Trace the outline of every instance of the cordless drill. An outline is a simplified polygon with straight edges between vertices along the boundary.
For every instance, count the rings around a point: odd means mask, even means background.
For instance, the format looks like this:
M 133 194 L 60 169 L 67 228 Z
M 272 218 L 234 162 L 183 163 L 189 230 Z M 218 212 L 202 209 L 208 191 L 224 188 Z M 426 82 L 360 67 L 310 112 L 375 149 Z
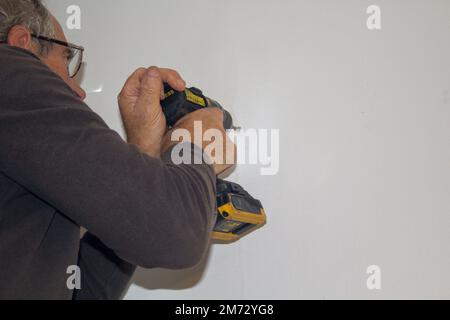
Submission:
M 262 226 L 266 223 L 266 215 L 263 207 L 260 201 L 254 198 L 242 187 L 238 184 L 219 179 L 217 179 L 216 190 L 217 208 L 218 218 L 212 234 L 212 239 L 224 242 L 233 242 L 254 231 Z M 183 93 L 176 91 L 167 84 L 164 84 L 164 98 L 161 103 L 169 128 L 173 127 L 183 117 L 192 112 L 208 107 L 217 108 L 223 111 L 224 117 L 224 126 L 225 130 L 229 130 L 234 129 L 233 120 L 229 112 L 224 109 L 218 102 L 203 95 L 202 91 L 194 87 L 186 89 Z

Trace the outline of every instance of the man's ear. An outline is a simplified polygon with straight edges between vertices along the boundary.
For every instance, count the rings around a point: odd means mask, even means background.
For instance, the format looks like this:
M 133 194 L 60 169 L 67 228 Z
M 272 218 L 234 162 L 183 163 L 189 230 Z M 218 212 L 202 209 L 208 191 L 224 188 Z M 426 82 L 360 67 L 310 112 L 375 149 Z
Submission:
M 18 25 L 16 25 L 11 28 L 8 34 L 7 42 L 9 45 L 19 47 L 27 50 L 32 51 L 33 47 L 33 43 L 31 35 L 29 29 L 24 26 Z

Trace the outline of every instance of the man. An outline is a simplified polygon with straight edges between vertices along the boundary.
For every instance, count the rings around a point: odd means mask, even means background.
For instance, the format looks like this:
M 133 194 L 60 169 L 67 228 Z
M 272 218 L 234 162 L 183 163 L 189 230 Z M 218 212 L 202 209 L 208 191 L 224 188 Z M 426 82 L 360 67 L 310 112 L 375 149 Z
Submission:
M 84 49 L 67 43 L 60 25 L 39 0 L 0 0 L 0 299 L 117 299 L 122 295 L 137 265 L 148 268 L 156 267 L 177 269 L 191 267 L 198 263 L 206 252 L 215 217 L 215 176 L 230 166 L 225 164 L 173 165 L 170 155 L 173 147 L 160 104 L 160 95 L 164 81 L 180 91 L 185 89 L 185 81 L 174 71 L 155 67 L 137 69 L 128 79 L 118 98 L 128 142 L 123 141 L 118 134 L 108 128 L 102 119 L 82 102 L 86 94 L 73 79 L 80 67 L 81 59 L 74 61 Z M 175 127 L 189 130 L 193 136 L 194 121 L 202 121 L 203 130 L 218 129 L 226 140 L 221 111 L 205 109 L 192 114 L 181 120 Z M 69 267 L 76 265 L 81 269 L 81 290 L 71 290 L 67 283 Z M 191 146 L 193 157 L 202 159 L 205 145 Z M 80 241 L 80 226 L 88 231 Z

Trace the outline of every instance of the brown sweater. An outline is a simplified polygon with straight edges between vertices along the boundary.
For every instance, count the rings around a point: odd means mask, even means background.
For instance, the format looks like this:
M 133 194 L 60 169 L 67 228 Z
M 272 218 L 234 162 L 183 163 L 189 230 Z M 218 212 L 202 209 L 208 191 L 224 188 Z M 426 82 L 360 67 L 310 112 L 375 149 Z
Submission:
M 157 267 L 175 269 L 190 267 L 196 264 L 206 252 L 215 218 L 215 177 L 212 167 L 205 165 L 174 165 L 170 160 L 170 153 L 166 153 L 161 160 L 154 159 L 139 151 L 136 146 L 128 144 L 85 104 L 80 100 L 62 80 L 30 52 L 0 43 L 0 299 L 116 299 L 121 296 L 137 265 L 147 268 Z M 70 291 L 67 287 L 67 268 L 77 264 L 81 269 L 81 290 Z M 202 150 L 193 146 L 193 156 L 202 157 Z M 89 231 L 80 242 L 80 226 Z

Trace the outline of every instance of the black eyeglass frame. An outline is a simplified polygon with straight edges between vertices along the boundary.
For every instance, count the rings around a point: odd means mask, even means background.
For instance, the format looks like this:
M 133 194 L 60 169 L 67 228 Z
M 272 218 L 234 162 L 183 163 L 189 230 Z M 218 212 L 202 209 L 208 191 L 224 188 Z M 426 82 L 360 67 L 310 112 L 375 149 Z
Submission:
M 74 73 L 70 78 L 74 78 L 77 75 L 81 68 L 83 60 L 83 54 L 85 49 L 83 46 L 79 46 L 68 42 L 47 37 L 34 34 L 31 34 L 31 36 L 37 39 L 57 44 L 63 46 L 80 51 L 80 62 L 76 69 Z

